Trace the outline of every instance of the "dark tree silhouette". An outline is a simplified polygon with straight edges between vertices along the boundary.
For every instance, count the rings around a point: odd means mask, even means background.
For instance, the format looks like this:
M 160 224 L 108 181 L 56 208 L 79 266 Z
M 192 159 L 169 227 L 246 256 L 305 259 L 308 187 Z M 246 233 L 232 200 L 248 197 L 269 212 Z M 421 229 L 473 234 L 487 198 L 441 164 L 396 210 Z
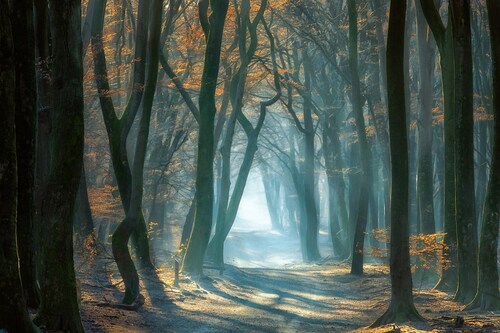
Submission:
M 199 4 L 200 21 L 205 35 L 206 45 L 204 65 L 199 100 L 199 109 L 200 113 L 196 181 L 196 192 L 195 197 L 196 203 L 194 224 L 182 266 L 182 271 L 195 275 L 201 275 L 203 271 L 203 260 L 209 241 L 213 217 L 214 188 L 213 175 L 214 145 L 214 122 L 216 110 L 215 95 L 220 64 L 220 55 L 225 22 L 228 5 L 228 0 L 202 0 Z M 208 16 L 209 6 L 212 11 Z
M 2 249 L 0 256 L 0 296 L 3 300 L 0 304 L 0 328 L 4 328 L 11 332 L 36 332 L 37 330 L 31 322 L 26 306 L 19 270 L 18 249 L 16 230 L 17 218 L 17 167 L 15 122 L 16 108 L 16 73 L 15 69 L 13 37 L 8 2 L 3 0 L 0 4 L 0 53 L 0 99 L 2 103 L 1 113 L 4 127 L 0 133 L 0 226 L 1 230 L 0 237 L 0 249 Z
M 387 74 L 390 140 L 392 173 L 391 210 L 390 270 L 391 282 L 391 302 L 387 311 L 371 325 L 374 327 L 395 322 L 418 321 L 423 320 L 414 306 L 412 290 L 412 280 L 410 264 L 409 243 L 408 203 L 409 182 L 408 149 L 405 102 L 404 57 L 406 0 L 391 0 L 387 48 Z
M 41 206 L 42 210 L 41 265 L 41 301 L 39 311 L 35 321 L 50 330 L 70 331 L 74 333 L 84 332 L 80 317 L 73 260 L 73 218 L 75 198 L 78 190 L 83 160 L 83 70 L 81 30 L 81 2 L 76 0 L 49 0 L 50 21 L 52 44 L 52 66 L 51 85 L 53 107 L 52 111 L 51 158 L 47 188 L 43 196 Z

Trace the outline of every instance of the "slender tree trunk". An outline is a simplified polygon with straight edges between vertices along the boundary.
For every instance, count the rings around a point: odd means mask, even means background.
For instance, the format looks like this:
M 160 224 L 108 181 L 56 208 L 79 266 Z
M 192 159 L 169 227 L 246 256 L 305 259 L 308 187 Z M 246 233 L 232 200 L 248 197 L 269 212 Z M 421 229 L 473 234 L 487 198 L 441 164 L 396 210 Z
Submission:
M 395 322 L 418 321 L 422 320 L 415 307 L 413 302 L 409 247 L 408 195 L 409 187 L 408 148 L 405 103 L 404 80 L 404 54 L 406 1 L 392 0 L 390 10 L 389 26 L 387 48 L 387 67 L 390 139 L 392 175 L 391 212 L 390 274 L 391 278 L 391 302 L 388 310 L 371 326 L 374 327 Z
M 458 287 L 455 299 L 466 304 L 473 300 L 477 286 L 477 227 L 475 209 L 473 139 L 473 81 L 470 23 L 470 5 L 468 1 L 452 1 L 450 5 L 450 16 L 452 17 L 455 63 L 455 84 L 456 94 L 455 151 L 456 215 L 458 258 Z
M 210 2 L 211 13 L 208 17 L 208 1 L 204 0 L 199 3 L 200 9 L 200 19 L 206 38 L 206 47 L 199 101 L 200 120 L 199 125 L 198 148 L 196 182 L 196 208 L 193 228 L 182 266 L 182 271 L 195 275 L 203 275 L 203 260 L 208 243 L 212 226 L 214 194 L 213 172 L 214 146 L 214 120 L 216 111 L 215 96 L 219 69 L 222 40 L 228 4 L 228 0 L 222 0 L 215 2 Z
M 122 302 L 126 304 L 130 304 L 134 302 L 139 294 L 139 279 L 135 266 L 128 249 L 128 242 L 131 235 L 141 227 L 142 210 L 143 188 L 144 179 L 143 178 L 144 168 L 149 132 L 153 100 L 156 88 L 160 47 L 159 46 L 162 22 L 163 0 L 152 0 L 151 5 L 146 7 L 145 10 L 151 10 L 151 20 L 149 23 L 148 46 L 147 79 L 142 101 L 142 111 L 137 138 L 132 173 L 132 177 L 130 207 L 123 222 L 119 224 L 116 230 L 113 234 L 112 243 L 112 252 L 125 285 L 125 294 Z
M 316 207 L 315 192 L 315 170 L 314 166 L 315 148 L 314 142 L 315 134 L 314 126 L 312 118 L 312 103 L 311 84 L 312 66 L 310 56 L 307 51 L 307 46 L 303 51 L 304 73 L 305 79 L 304 84 L 305 90 L 303 113 L 304 111 L 304 128 L 305 132 L 304 139 L 305 146 L 304 175 L 304 184 L 305 206 L 307 217 L 307 225 L 305 238 L 306 242 L 307 257 L 308 261 L 315 261 L 321 258 L 318 246 L 318 237 L 319 227 L 318 212 Z
M 111 96 L 109 95 L 110 87 L 106 64 L 103 37 L 104 18 L 107 0 L 97 2 L 94 8 L 94 17 L 92 21 L 91 39 L 94 65 L 95 78 L 105 125 L 107 131 L 113 168 L 117 182 L 124 211 L 127 215 L 130 206 L 132 182 L 132 176 L 126 146 L 128 136 L 142 99 L 145 79 L 145 64 L 147 43 L 149 14 L 149 0 L 140 0 L 138 6 L 136 44 L 134 58 L 142 60 L 134 62 L 133 71 L 133 87 L 130 99 L 121 118 L 117 117 Z M 144 217 L 140 211 L 140 219 L 138 228 L 134 229 L 132 236 L 132 243 L 136 250 L 140 265 L 146 268 L 153 268 L 150 256 L 147 229 Z
M 276 174 L 270 173 L 268 168 L 262 162 L 260 165 L 260 171 L 262 182 L 264 187 L 267 206 L 268 211 L 271 221 L 271 225 L 273 230 L 279 231 L 283 231 L 283 226 L 280 220 L 280 214 L 279 209 L 281 188 L 279 180 Z
M 81 1 L 71 0 L 49 0 L 52 43 L 52 87 L 53 109 L 52 155 L 50 173 L 42 202 L 42 212 L 43 222 L 41 243 L 42 249 L 42 288 L 40 308 L 35 321 L 50 330 L 70 331 L 75 333 L 84 331 L 80 317 L 73 260 L 73 249 L 72 242 L 74 205 L 79 183 L 83 159 L 83 68 L 81 31 Z
M 457 233 L 455 217 L 455 194 L 456 190 L 455 179 L 455 70 L 454 47 L 452 30 L 452 15 L 448 15 L 448 21 L 446 29 L 438 12 L 435 0 L 420 0 L 420 2 L 424 15 L 436 41 L 440 56 L 441 77 L 444 103 L 444 205 L 444 242 L 445 248 L 443 252 L 442 274 L 440 280 L 436 286 L 437 289 L 449 291 L 456 291 L 458 283 L 457 268 Z
M 186 250 L 192 230 L 194 222 L 194 221 L 196 202 L 194 197 L 190 205 L 183 227 L 182 231 L 181 240 L 179 248 L 183 252 Z
M 357 6 L 355 0 L 348 0 L 349 24 L 349 66 L 351 74 L 351 102 L 356 124 L 356 131 L 359 143 L 361 164 L 361 178 L 359 204 L 353 243 L 351 274 L 358 275 L 363 275 L 364 245 L 365 234 L 368 216 L 368 209 L 370 188 L 370 184 L 372 180 L 370 164 L 370 152 L 366 136 L 365 125 L 362 102 L 362 98 L 358 67 L 358 49 Z
M 417 29 L 419 64 L 419 110 L 418 133 L 418 163 L 417 194 L 421 229 L 423 234 L 431 234 L 435 233 L 433 198 L 433 178 L 432 143 L 433 139 L 432 122 L 432 116 L 434 93 L 433 95 L 435 45 L 424 17 L 419 1 L 416 0 L 415 6 L 417 10 Z

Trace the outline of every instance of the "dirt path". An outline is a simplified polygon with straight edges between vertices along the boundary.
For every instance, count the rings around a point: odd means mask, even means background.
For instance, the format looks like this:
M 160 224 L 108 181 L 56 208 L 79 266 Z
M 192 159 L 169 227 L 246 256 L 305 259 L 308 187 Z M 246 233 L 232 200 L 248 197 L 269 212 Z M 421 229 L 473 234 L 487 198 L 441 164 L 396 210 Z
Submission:
M 222 277 L 215 271 L 208 271 L 209 278 L 197 283 L 184 279 L 179 289 L 169 287 L 172 277 L 167 273 L 160 273 L 161 282 L 151 276 L 142 276 L 145 305 L 136 311 L 129 311 L 108 306 L 102 303 L 117 303 L 121 296 L 121 285 L 115 274 L 110 274 L 103 270 L 98 275 L 102 279 L 84 280 L 85 273 L 80 276 L 82 287 L 82 311 L 87 332 L 310 332 L 500 332 L 500 313 L 465 314 L 460 312 L 460 306 L 452 301 L 449 295 L 435 291 L 425 290 L 416 292 L 415 300 L 420 311 L 428 319 L 428 323 L 417 328 L 404 326 L 399 328 L 386 327 L 376 331 L 365 328 L 387 308 L 390 291 L 386 269 L 376 265 L 367 265 L 366 276 L 354 277 L 348 274 L 348 266 L 341 264 L 325 263 L 321 265 L 293 265 L 281 269 L 239 268 L 228 266 Z M 465 318 L 466 326 L 462 329 L 452 329 L 452 323 L 457 314 Z

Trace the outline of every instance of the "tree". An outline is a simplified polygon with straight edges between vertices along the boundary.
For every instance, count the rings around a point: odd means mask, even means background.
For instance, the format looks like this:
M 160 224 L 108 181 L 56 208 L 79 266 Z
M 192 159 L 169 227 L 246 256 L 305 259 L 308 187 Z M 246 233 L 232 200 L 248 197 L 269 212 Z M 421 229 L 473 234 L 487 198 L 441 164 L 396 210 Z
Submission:
M 2 251 L 0 258 L 0 295 L 3 300 L 0 306 L 0 328 L 13 332 L 34 332 L 38 331 L 31 322 L 27 309 L 20 275 L 17 238 L 17 192 L 18 188 L 17 177 L 16 132 L 15 127 L 16 105 L 16 75 L 15 56 L 9 5 L 7 1 L 1 1 L 0 6 L 0 43 L 2 47 L 0 51 L 0 98 L 2 102 L 2 117 L 5 128 L 0 133 L 1 170 L 0 175 L 0 226 L 2 231 L 0 235 L 0 247 Z
M 216 110 L 215 95 L 220 64 L 221 47 L 225 21 L 228 7 L 228 0 L 201 0 L 199 4 L 199 16 L 205 37 L 206 43 L 205 56 L 199 100 L 199 110 L 200 114 L 199 127 L 195 201 L 196 199 L 195 218 L 193 228 L 182 266 L 182 271 L 195 275 L 203 275 L 203 260 L 208 243 L 212 226 L 214 194 L 213 171 L 214 149 L 214 122 Z M 208 12 L 209 6 L 211 10 L 210 16 Z
M 500 295 L 498 287 L 499 276 L 498 272 L 497 259 L 498 239 L 500 216 L 500 23 L 496 14 L 500 12 L 500 2 L 492 0 L 487 0 L 488 15 L 489 21 L 493 68 L 493 99 L 494 121 L 493 153 L 492 157 L 489 181 L 482 215 L 483 219 L 481 233 L 481 239 L 479 253 L 479 277 L 477 291 L 474 300 L 466 307 L 469 309 L 479 308 L 482 310 L 490 310 L 496 311 L 500 309 Z
M 96 244 L 95 243 L 94 226 L 87 188 L 87 182 L 86 178 L 85 167 L 82 167 L 79 187 L 75 203 L 74 218 L 74 226 L 77 250 L 84 251 L 86 250 L 86 246 L 90 246 L 95 248 Z
M 318 237 L 319 225 L 315 194 L 315 171 L 314 166 L 315 150 L 314 146 L 315 130 L 312 113 L 313 109 L 311 76 L 313 75 L 313 69 L 311 57 L 307 49 L 308 42 L 303 39 L 293 42 L 292 53 L 291 57 L 288 50 L 284 52 L 287 56 L 287 61 L 290 68 L 293 60 L 293 71 L 291 76 L 285 72 L 284 76 L 287 93 L 287 101 L 283 102 L 294 123 L 296 128 L 302 135 L 303 145 L 301 151 L 299 148 L 299 154 L 304 156 L 299 157 L 300 165 L 296 166 L 295 156 L 291 157 L 289 161 L 292 165 L 288 166 L 297 194 L 300 198 L 299 234 L 301 242 L 303 261 L 315 261 L 321 258 L 318 246 Z M 298 113 L 294 105 L 294 93 L 295 89 L 302 98 L 302 114 Z M 287 68 L 284 58 L 279 51 L 281 65 L 283 69 Z M 300 73 L 302 67 L 303 69 L 304 82 L 300 82 Z M 295 150 L 294 143 L 289 144 L 293 152 Z M 299 118 L 304 118 L 302 122 Z
M 158 74 L 158 67 L 160 48 L 160 38 L 162 22 L 163 0 L 152 0 L 151 6 L 144 7 L 144 10 L 151 11 L 152 15 L 149 25 L 148 44 L 147 78 L 144 91 L 142 98 L 142 110 L 136 144 L 131 179 L 132 177 L 129 208 L 125 218 L 115 231 L 112 238 L 112 245 L 113 255 L 123 278 L 126 289 L 122 303 L 129 304 L 134 302 L 139 294 L 139 280 L 135 266 L 128 250 L 128 241 L 133 232 L 138 230 L 141 226 L 142 211 L 143 189 L 144 179 L 143 181 L 144 165 L 148 140 L 153 100 L 155 92 Z
M 126 215 L 130 207 L 132 187 L 132 174 L 127 151 L 127 140 L 133 123 L 139 109 L 144 91 L 147 47 L 148 41 L 148 27 L 150 0 L 140 0 L 138 7 L 135 44 L 132 91 L 129 100 L 121 117 L 118 118 L 110 93 L 110 86 L 104 49 L 103 32 L 105 12 L 107 1 L 99 1 L 93 9 L 93 16 L 91 34 L 91 38 L 95 78 L 102 112 L 107 131 L 113 167 L 120 194 L 121 201 Z M 141 211 L 140 221 L 132 236 L 132 241 L 135 246 L 140 264 L 148 269 L 153 267 L 150 257 L 146 223 Z
M 78 189 L 83 159 L 83 72 L 81 26 L 81 2 L 76 0 L 50 0 L 49 4 L 52 45 L 52 94 L 53 106 L 52 115 L 53 119 L 52 126 L 51 164 L 47 187 L 42 202 L 41 275 L 42 288 L 40 308 L 35 321 L 50 330 L 70 331 L 75 333 L 84 332 L 80 317 L 73 261 L 73 248 L 72 244 L 74 203 Z
M 368 146 L 363 110 L 363 106 L 358 67 L 358 27 L 357 29 L 358 20 L 356 0 L 348 0 L 349 30 L 349 65 L 351 77 L 351 100 L 356 126 L 356 131 L 359 144 L 361 164 L 361 179 L 358 211 L 354 236 L 352 259 L 351 274 L 358 275 L 363 274 L 364 242 L 368 213 L 369 195 L 371 191 L 371 185 L 372 179 L 370 161 L 370 150 Z
M 444 167 L 445 171 L 444 180 L 444 229 L 445 235 L 444 239 L 445 249 L 442 254 L 448 262 L 443 268 L 440 280 L 436 286 L 439 289 L 449 291 L 456 291 L 458 283 L 457 262 L 457 230 L 455 216 L 455 201 L 456 197 L 455 172 L 455 93 L 454 85 L 455 76 L 455 69 L 451 15 L 448 15 L 448 20 L 446 28 L 443 23 L 434 0 L 420 0 L 423 13 L 432 32 L 440 55 L 441 78 L 444 104 Z
M 473 108 L 473 80 L 470 23 L 470 1 L 451 1 L 449 14 L 452 18 L 455 73 L 454 81 L 455 89 L 455 151 L 456 215 L 458 266 L 458 286 L 454 300 L 464 303 L 468 303 L 473 300 L 477 286 L 477 228 L 475 208 L 474 167 L 474 144 L 473 135 L 474 131 Z
M 418 321 L 424 320 L 418 313 L 413 302 L 409 247 L 408 199 L 409 189 L 408 147 L 405 104 L 404 71 L 405 17 L 407 2 L 399 0 L 391 0 L 387 48 L 387 69 L 388 103 L 392 176 L 391 209 L 390 271 L 391 281 L 391 300 L 388 310 L 371 325 L 374 327 L 395 322 Z
M 419 104 L 418 149 L 418 168 L 417 189 L 420 224 L 422 233 L 427 234 L 435 234 L 433 198 L 433 181 L 432 146 L 432 117 L 433 101 L 434 97 L 433 93 L 435 46 L 434 42 L 421 8 L 420 2 L 416 0 L 415 6 L 417 11 L 417 34 L 419 69 Z
M 16 65 L 16 142 L 18 173 L 18 226 L 18 242 L 24 246 L 19 247 L 21 277 L 28 305 L 34 308 L 39 306 L 39 294 L 36 276 L 36 250 L 35 234 L 37 229 L 35 225 L 35 172 L 36 150 L 36 127 L 37 123 L 36 102 L 36 87 L 33 9 L 33 2 L 26 0 L 11 1 L 11 19 Z
M 266 117 L 267 108 L 271 106 L 278 101 L 281 96 L 281 89 L 275 55 L 274 39 L 270 30 L 263 17 L 267 4 L 267 0 L 262 0 L 261 5 L 255 19 L 251 21 L 249 27 L 251 38 L 250 46 L 246 52 L 245 57 L 242 61 L 242 66 L 248 66 L 257 46 L 257 26 L 261 20 L 270 42 L 270 49 L 273 68 L 272 69 L 276 91 L 276 94 L 267 100 L 260 102 L 260 111 L 257 123 L 254 127 L 242 111 L 243 87 L 237 88 L 237 95 L 233 106 L 235 114 L 244 130 L 248 140 L 243 159 L 238 174 L 231 197 L 229 199 L 229 186 L 222 190 L 227 191 L 225 200 L 221 200 L 220 211 L 217 217 L 217 224 L 215 234 L 212 240 L 209 244 L 207 254 L 211 256 L 215 263 L 219 265 L 223 264 L 223 251 L 224 243 L 234 223 L 237 213 L 258 146 L 258 138 Z M 241 66 L 238 72 L 242 73 L 233 79 L 239 85 L 245 82 L 247 68 L 242 71 Z M 227 170 L 226 182 L 230 176 L 229 170 Z M 247 4 L 247 10 L 251 9 L 249 1 Z M 229 152 L 223 152 L 229 155 L 230 158 Z M 229 161 L 224 161 L 229 165 Z M 243 17 L 243 9 L 241 14 Z

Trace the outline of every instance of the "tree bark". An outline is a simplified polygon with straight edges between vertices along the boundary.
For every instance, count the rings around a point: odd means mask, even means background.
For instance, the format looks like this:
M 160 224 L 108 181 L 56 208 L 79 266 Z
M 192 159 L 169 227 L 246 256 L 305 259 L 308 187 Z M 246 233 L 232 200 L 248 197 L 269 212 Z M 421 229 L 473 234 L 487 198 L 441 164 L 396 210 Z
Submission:
M 16 77 L 15 54 L 10 16 L 9 3 L 3 0 L 0 4 L 0 43 L 2 47 L 0 53 L 0 98 L 2 105 L 1 113 L 4 127 L 0 133 L 0 203 L 0 226 L 2 231 L 0 235 L 0 247 L 2 251 L 0 255 L 0 296 L 3 300 L 0 304 L 0 328 L 13 332 L 38 332 L 31 321 L 27 310 L 19 268 L 18 248 L 16 231 L 17 227 L 17 203 L 18 199 L 17 192 L 17 178 L 16 133 L 15 127 L 16 107 Z
M 128 242 L 131 235 L 141 227 L 143 188 L 144 179 L 143 178 L 144 168 L 153 101 L 157 83 L 160 46 L 159 46 L 162 22 L 163 0 L 152 0 L 151 6 L 147 6 L 143 9 L 151 12 L 151 19 L 149 23 L 149 30 L 147 72 L 147 79 L 142 101 L 142 111 L 137 138 L 132 173 L 131 195 L 130 200 L 130 206 L 125 218 L 113 234 L 112 241 L 112 249 L 114 257 L 126 288 L 124 297 L 122 302 L 125 304 L 130 304 L 134 302 L 139 295 L 139 278 L 133 261 L 128 250 Z
M 50 330 L 70 331 L 75 333 L 84 332 L 80 317 L 73 260 L 73 249 L 72 242 L 74 205 L 79 183 L 83 159 L 83 68 L 81 31 L 81 1 L 71 0 L 50 0 L 49 5 L 52 42 L 52 85 L 53 115 L 52 127 L 51 164 L 47 187 L 42 200 L 42 223 L 41 252 L 42 256 L 41 275 L 43 276 L 40 308 L 35 321 Z
M 499 276 L 497 262 L 498 237 L 500 218 L 500 24 L 497 15 L 500 11 L 500 2 L 493 0 L 486 0 L 488 13 L 492 54 L 493 72 L 493 101 L 494 123 L 493 154 L 491 162 L 490 176 L 482 215 L 483 219 L 481 231 L 481 239 L 479 253 L 479 277 L 477 291 L 475 298 L 467 307 L 467 309 L 478 308 L 482 310 L 497 311 L 500 309 L 500 295 L 498 287 Z
M 395 322 L 418 321 L 424 320 L 418 313 L 413 302 L 409 247 L 408 195 L 409 189 L 408 145 L 406 119 L 404 81 L 404 57 L 406 0 L 391 0 L 387 48 L 387 72 L 390 140 L 392 173 L 391 210 L 390 274 L 391 278 L 391 302 L 387 311 L 371 325 L 375 327 Z
M 356 0 L 348 0 L 349 27 L 349 66 L 351 74 L 351 102 L 355 119 L 357 138 L 359 142 L 361 166 L 359 204 L 353 243 L 351 274 L 358 275 L 363 275 L 364 245 L 365 234 L 368 216 L 368 209 L 370 188 L 372 179 L 371 174 L 370 159 L 370 152 L 366 136 L 366 131 L 363 110 L 361 88 L 358 66 L 358 33 L 357 20 L 358 18 Z
M 458 302 L 468 303 L 473 300 L 477 286 L 477 226 L 475 210 L 474 165 L 473 129 L 474 125 L 473 114 L 473 95 L 471 37 L 470 30 L 470 5 L 468 1 L 452 1 L 450 5 L 450 14 L 452 18 L 455 62 L 455 105 L 456 109 L 455 138 L 456 216 L 458 263 L 458 287 L 455 297 Z
M 17 234 L 19 246 L 19 252 L 21 276 L 27 304 L 35 309 L 39 304 L 39 293 L 36 275 L 36 259 L 37 250 L 35 244 L 35 179 L 36 157 L 36 128 L 37 124 L 36 99 L 35 44 L 33 13 L 33 1 L 21 0 L 11 2 L 11 19 L 16 65 L 16 142 L 18 173 L 18 226 Z
M 433 176 L 432 145 L 433 137 L 432 127 L 433 93 L 435 48 L 433 39 L 426 23 L 419 1 L 416 0 L 415 6 L 417 10 L 417 33 L 419 64 L 419 101 L 418 150 L 418 170 L 417 191 L 420 222 L 421 230 L 423 234 L 431 234 L 435 233 L 433 198 Z
M 74 216 L 74 228 L 76 235 L 76 244 L 77 248 L 76 251 L 88 251 L 87 246 L 95 249 L 96 245 L 95 240 L 94 225 L 89 200 L 87 189 L 87 185 L 85 167 L 82 166 L 80 181 L 75 203 Z
M 440 56 L 441 77 L 444 103 L 444 168 L 445 172 L 444 179 L 444 223 L 444 242 L 445 248 L 443 252 L 442 274 L 440 280 L 436 286 L 437 289 L 455 292 L 458 284 L 457 261 L 457 233 L 455 215 L 455 196 L 456 192 L 455 177 L 455 89 L 455 65 L 451 15 L 448 15 L 448 20 L 447 27 L 444 26 L 434 0 L 420 0 L 423 13 L 432 32 L 436 42 Z
M 214 194 L 213 174 L 214 144 L 214 122 L 216 110 L 215 97 L 220 61 L 220 57 L 224 27 L 228 5 L 228 0 L 211 1 L 203 0 L 199 3 L 200 9 L 200 19 L 206 38 L 206 45 L 204 65 L 199 100 L 200 121 L 199 126 L 196 184 L 196 207 L 194 225 L 183 262 L 182 271 L 197 276 L 203 275 L 203 260 L 208 243 L 212 226 Z M 211 9 L 211 14 L 207 17 L 209 4 Z
M 132 187 L 132 176 L 128 158 L 126 143 L 130 130 L 139 108 L 143 93 L 145 80 L 145 64 L 148 35 L 149 5 L 149 0 L 140 0 L 138 6 L 136 44 L 134 58 L 140 60 L 133 63 L 133 89 L 129 100 L 121 118 L 117 117 L 111 96 L 109 95 L 110 87 L 108 76 L 102 35 L 103 31 L 105 10 L 107 1 L 103 0 L 96 4 L 94 10 L 94 17 L 92 21 L 91 38 L 95 78 L 103 116 L 107 132 L 113 166 L 123 207 L 126 215 L 129 209 Z M 149 243 L 147 235 L 147 229 L 144 217 L 141 211 L 139 225 L 132 234 L 132 242 L 136 250 L 140 265 L 146 268 L 153 268 L 149 251 Z

